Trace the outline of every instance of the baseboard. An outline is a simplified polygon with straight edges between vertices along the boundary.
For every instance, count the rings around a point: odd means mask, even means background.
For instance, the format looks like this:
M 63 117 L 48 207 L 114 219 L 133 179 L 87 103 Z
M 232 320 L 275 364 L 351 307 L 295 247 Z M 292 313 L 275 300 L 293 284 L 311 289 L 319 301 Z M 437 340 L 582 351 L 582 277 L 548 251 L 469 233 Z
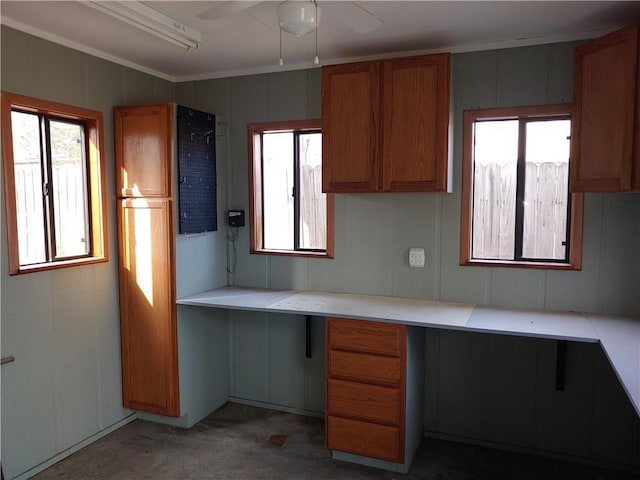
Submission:
M 134 413 L 102 430 L 80 442 L 54 456 L 42 463 L 11 479 L 6 480 L 25 480 L 30 478 L 50 467 L 85 447 L 111 433 L 129 423 L 137 418 L 137 414 Z
M 228 401 L 232 403 L 236 403 L 241 404 L 279 411 L 313 417 L 318 418 L 324 418 L 324 413 L 322 412 L 313 411 L 289 407 L 270 403 L 244 399 L 235 397 L 229 397 Z
M 627 472 L 637 473 L 638 469 L 630 465 L 604 461 L 590 458 L 552 452 L 533 448 L 523 447 L 477 439 L 430 431 L 426 429 L 422 432 L 424 437 L 470 445 L 471 445 L 524 454 L 557 460 L 581 464 L 590 466 Z

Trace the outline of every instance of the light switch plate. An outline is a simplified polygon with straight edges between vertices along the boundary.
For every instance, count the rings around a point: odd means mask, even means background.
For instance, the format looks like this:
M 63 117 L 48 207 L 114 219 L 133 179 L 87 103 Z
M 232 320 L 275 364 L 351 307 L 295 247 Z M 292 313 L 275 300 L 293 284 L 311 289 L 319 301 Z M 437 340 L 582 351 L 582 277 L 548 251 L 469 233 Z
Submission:
M 425 252 L 424 248 L 418 247 L 412 247 L 409 251 L 409 263 L 410 267 L 424 268 L 425 263 Z

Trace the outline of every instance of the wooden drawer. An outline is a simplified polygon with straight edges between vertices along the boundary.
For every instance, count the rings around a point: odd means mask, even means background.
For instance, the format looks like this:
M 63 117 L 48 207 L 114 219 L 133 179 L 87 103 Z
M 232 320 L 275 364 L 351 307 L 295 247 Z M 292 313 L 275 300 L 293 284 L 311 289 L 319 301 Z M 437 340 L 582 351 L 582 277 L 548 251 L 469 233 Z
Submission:
M 333 350 L 327 351 L 328 359 L 328 377 L 360 382 L 373 383 L 396 387 L 401 386 L 402 370 L 402 363 L 400 358 L 389 357 Z
M 327 448 L 344 452 L 376 458 L 393 462 L 404 462 L 402 447 L 399 428 L 395 427 L 342 418 L 328 415 L 327 420 Z
M 329 348 L 368 353 L 387 355 L 399 357 L 403 354 L 406 335 L 406 326 L 401 325 L 367 321 L 342 319 L 338 318 L 328 318 L 328 335 L 327 344 Z
M 327 413 L 332 414 L 346 416 L 359 419 L 379 422 L 400 426 L 400 390 L 396 388 L 371 385 L 333 379 L 329 379 L 327 386 Z

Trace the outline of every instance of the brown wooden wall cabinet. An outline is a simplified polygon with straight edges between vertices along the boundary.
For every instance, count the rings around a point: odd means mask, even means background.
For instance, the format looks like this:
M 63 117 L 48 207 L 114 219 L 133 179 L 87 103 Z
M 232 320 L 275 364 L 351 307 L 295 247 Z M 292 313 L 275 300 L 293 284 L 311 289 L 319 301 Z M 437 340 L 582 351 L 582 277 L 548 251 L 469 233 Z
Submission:
M 438 54 L 387 60 L 328 66 L 322 68 L 323 176 L 323 191 L 337 193 L 378 192 L 442 192 L 448 189 L 449 166 L 450 54 Z
M 640 76 L 638 71 L 639 55 L 639 26 L 632 26 L 586 43 L 576 47 L 574 61 L 574 106 L 571 137 L 571 188 L 573 192 L 619 192 L 640 190 Z
M 421 401 L 407 401 L 408 382 L 412 382 L 414 378 L 408 378 L 408 338 L 415 340 L 415 336 L 408 336 L 408 332 L 417 333 L 422 339 L 425 332 L 419 333 L 404 325 L 329 317 L 327 323 L 326 446 L 331 450 L 405 465 L 397 471 L 407 471 L 417 445 L 415 432 L 411 433 L 408 447 L 406 427 L 407 405 L 421 405 Z M 418 381 L 410 386 L 413 393 L 420 392 L 422 383 Z M 414 357 L 424 360 L 423 353 L 415 355 L 415 350 Z M 421 416 L 415 417 L 413 412 L 408 412 L 413 421 Z M 418 437 L 422 435 L 421 425 Z
M 119 275 L 123 386 L 124 407 L 170 416 L 180 416 L 178 380 L 177 335 L 175 296 L 175 260 L 174 215 L 172 183 L 173 173 L 173 104 L 161 104 L 141 107 L 116 107 L 114 111 L 118 208 Z

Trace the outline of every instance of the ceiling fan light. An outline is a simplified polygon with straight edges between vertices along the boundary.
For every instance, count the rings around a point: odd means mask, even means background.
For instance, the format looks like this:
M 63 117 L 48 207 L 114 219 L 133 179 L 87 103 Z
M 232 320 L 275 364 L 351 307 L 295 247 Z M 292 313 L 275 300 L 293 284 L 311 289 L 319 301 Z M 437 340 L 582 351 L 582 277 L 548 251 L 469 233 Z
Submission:
M 304 0 L 288 0 L 279 4 L 277 8 L 277 13 L 279 24 L 281 29 L 298 37 L 313 31 L 316 29 L 320 19 L 320 9 L 314 1 Z

